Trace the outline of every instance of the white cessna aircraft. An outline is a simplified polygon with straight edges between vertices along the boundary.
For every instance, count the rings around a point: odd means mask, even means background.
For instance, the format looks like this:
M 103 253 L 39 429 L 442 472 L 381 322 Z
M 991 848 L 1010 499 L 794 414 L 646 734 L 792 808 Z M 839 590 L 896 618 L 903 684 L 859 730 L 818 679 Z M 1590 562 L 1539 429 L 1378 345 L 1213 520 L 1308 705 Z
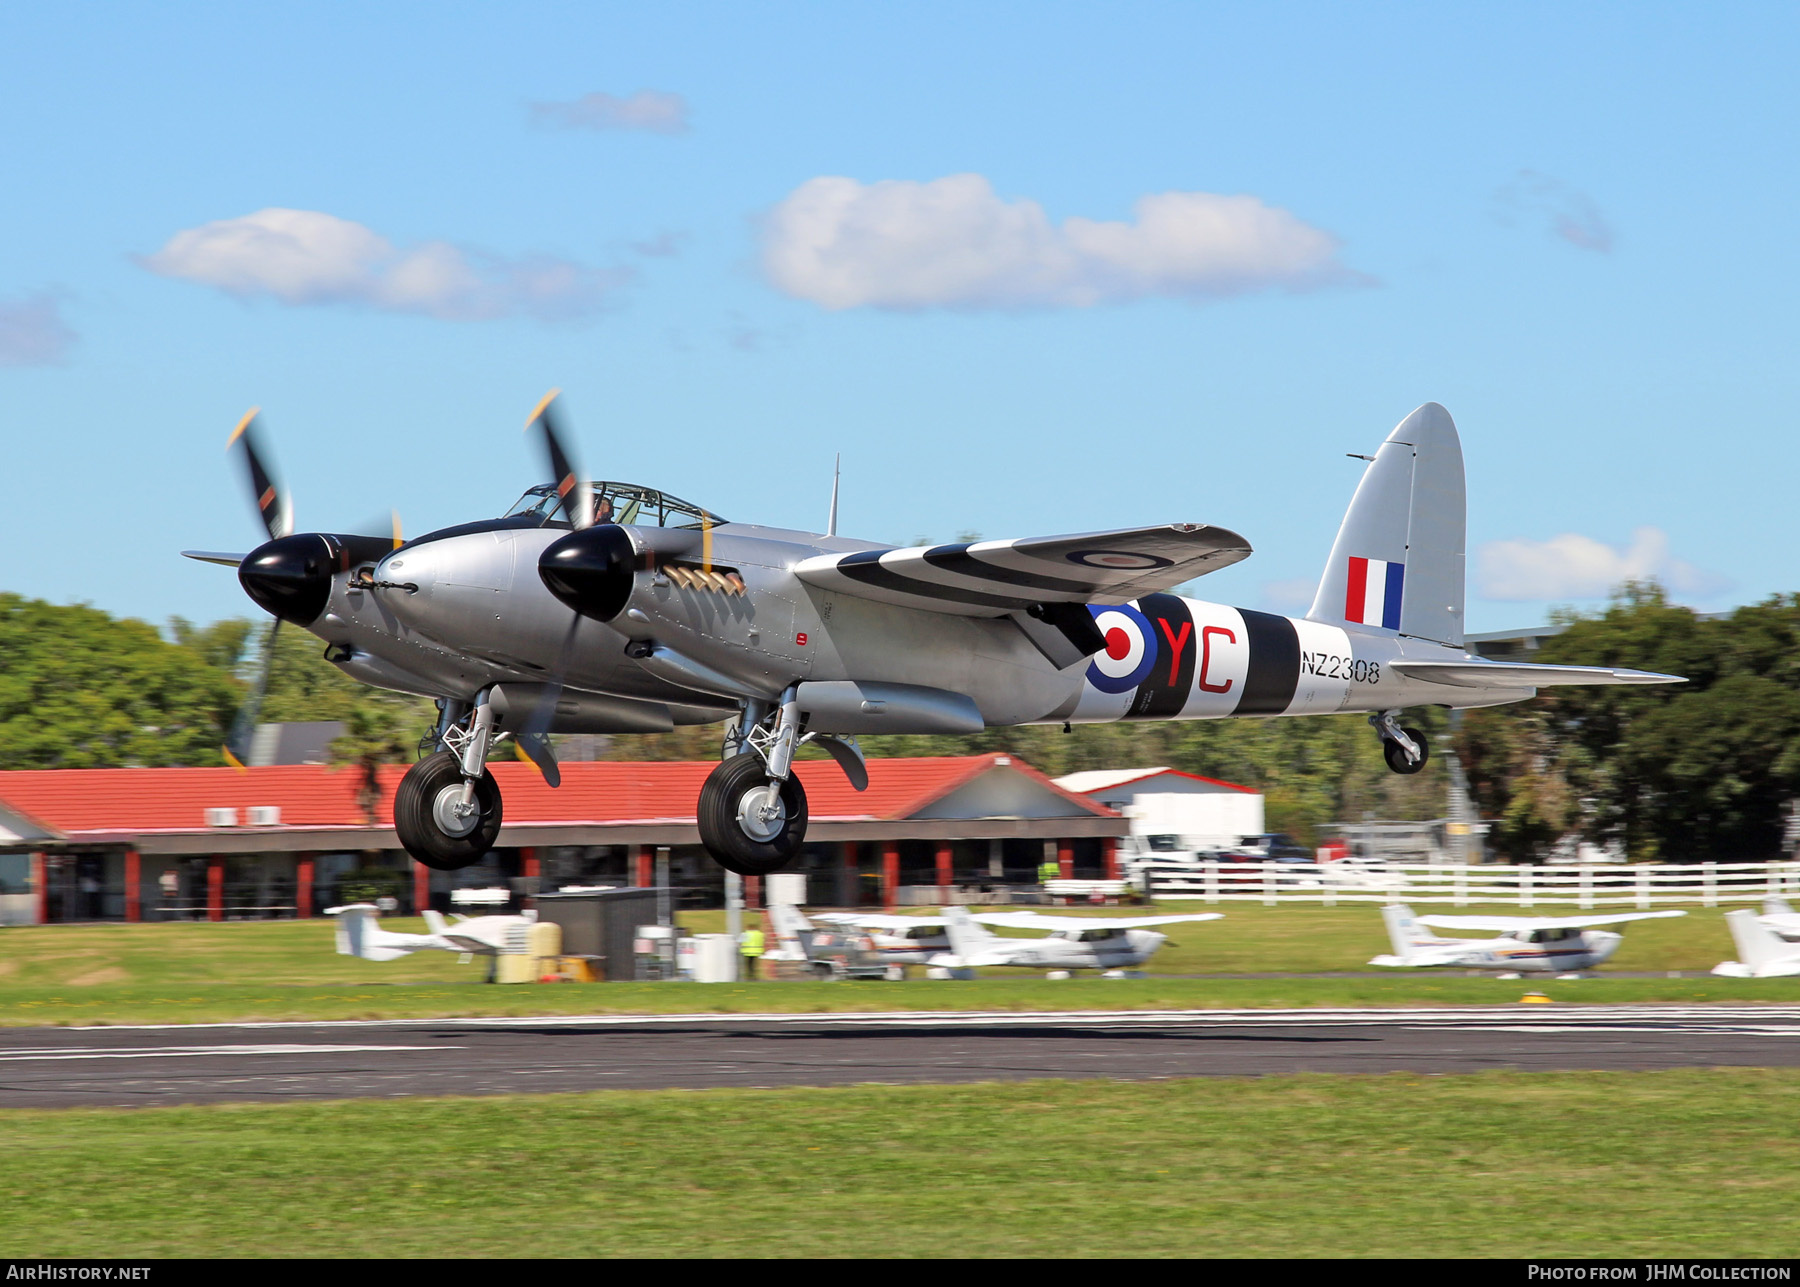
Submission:
M 929 959 L 928 964 L 951 971 L 953 977 L 969 977 L 965 972 L 984 965 L 1041 968 L 1056 972 L 1084 969 L 1102 970 L 1110 975 L 1142 966 L 1168 938 L 1148 926 L 1222 919 L 1222 914 L 1214 913 L 1134 917 L 1073 917 L 1024 912 L 971 915 L 964 907 L 945 908 L 944 923 L 952 950 Z M 986 925 L 1049 930 L 1042 938 L 1007 938 L 990 933 Z
M 1800 944 L 1789 940 L 1771 921 L 1795 915 L 1783 900 L 1772 898 L 1765 902 L 1765 914 L 1759 917 L 1749 909 L 1739 909 L 1726 913 L 1725 918 L 1737 949 L 1739 960 L 1719 963 L 1712 971 L 1713 975 L 1742 978 L 1784 977 L 1800 975 Z M 1771 904 L 1778 904 L 1784 911 L 1770 912 Z
M 1500 978 L 1517 978 L 1523 973 L 1557 973 L 1570 978 L 1611 958 L 1622 941 L 1622 935 L 1592 927 L 1642 920 L 1683 916 L 1687 913 L 1676 910 L 1566 917 L 1443 916 L 1416 917 L 1409 906 L 1390 903 L 1381 909 L 1395 953 L 1374 956 L 1368 964 L 1396 968 L 1450 967 L 1505 971 Z M 1498 937 L 1477 939 L 1436 937 L 1420 927 L 1494 931 Z
M 437 911 L 427 910 L 421 914 L 431 932 L 422 935 L 383 930 L 376 924 L 380 911 L 371 903 L 358 903 L 327 909 L 325 914 L 339 918 L 336 930 L 336 953 L 376 961 L 390 961 L 420 950 L 439 950 L 459 953 L 465 961 L 472 956 L 496 956 L 507 950 L 509 937 L 520 935 L 536 921 L 535 911 L 517 915 L 495 915 L 447 920 Z

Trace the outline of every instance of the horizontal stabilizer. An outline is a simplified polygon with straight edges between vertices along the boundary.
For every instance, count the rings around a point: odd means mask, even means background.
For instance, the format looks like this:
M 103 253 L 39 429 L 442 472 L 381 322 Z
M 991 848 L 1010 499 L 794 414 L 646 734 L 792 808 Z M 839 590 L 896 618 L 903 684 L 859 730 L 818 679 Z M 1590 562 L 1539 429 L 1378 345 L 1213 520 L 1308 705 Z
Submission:
M 1586 928 L 1649 919 L 1680 917 L 1688 913 L 1680 910 L 1670 910 L 1566 917 L 1417 916 L 1417 923 L 1440 929 L 1460 929 L 1508 932 L 1560 928 Z
M 1247 540 L 1233 531 L 1199 524 L 1175 524 L 1104 532 L 819 555 L 801 561 L 792 569 L 803 582 L 825 589 L 886 603 L 960 615 L 988 617 L 1023 611 L 1045 604 L 1118 604 L 1161 591 L 1242 560 L 1252 552 Z
M 1409 678 L 1461 687 L 1530 689 L 1559 686 L 1664 684 L 1686 682 L 1682 677 L 1634 669 L 1500 662 L 1413 660 L 1403 659 L 1390 663 L 1390 668 Z

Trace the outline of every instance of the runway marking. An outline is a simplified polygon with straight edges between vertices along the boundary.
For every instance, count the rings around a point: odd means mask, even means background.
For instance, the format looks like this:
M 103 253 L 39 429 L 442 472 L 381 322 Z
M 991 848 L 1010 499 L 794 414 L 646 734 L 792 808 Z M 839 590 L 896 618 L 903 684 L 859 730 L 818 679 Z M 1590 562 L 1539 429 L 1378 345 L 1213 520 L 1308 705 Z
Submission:
M 125 1050 L 91 1050 L 75 1048 L 30 1049 L 19 1051 L 6 1051 L 0 1046 L 0 1062 L 87 1059 L 119 1059 L 255 1055 L 280 1055 L 404 1051 L 435 1052 L 441 1050 L 465 1049 L 458 1046 L 274 1044 L 244 1044 L 238 1045 L 160 1047 Z
M 1365 1026 L 1370 1025 L 1518 1027 L 1543 1023 L 1550 1018 L 1541 1007 L 1508 1008 L 1504 1003 L 1493 1006 L 1426 1008 L 1395 1007 L 1125 1011 L 922 1011 L 722 1014 L 716 1013 L 437 1017 L 424 1019 L 283 1021 L 191 1024 L 100 1025 L 64 1031 L 149 1031 L 339 1029 L 442 1027 L 483 1028 L 581 1027 L 598 1028 L 705 1025 L 745 1025 L 943 1027 L 1147 1025 L 1298 1026 Z M 1800 1005 L 1587 1005 L 1556 1002 L 1555 1022 L 1589 1028 L 1635 1021 L 1641 1023 L 1800 1023 Z

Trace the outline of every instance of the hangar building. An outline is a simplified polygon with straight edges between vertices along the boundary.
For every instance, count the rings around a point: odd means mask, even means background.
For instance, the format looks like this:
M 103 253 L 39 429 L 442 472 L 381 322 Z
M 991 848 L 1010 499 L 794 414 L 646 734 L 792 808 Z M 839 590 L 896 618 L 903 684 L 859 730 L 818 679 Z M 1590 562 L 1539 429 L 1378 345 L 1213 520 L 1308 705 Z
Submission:
M 503 794 L 505 825 L 487 862 L 455 873 L 434 873 L 410 861 L 392 829 L 392 801 L 405 766 L 383 766 L 371 779 L 359 768 L 316 765 L 18 771 L 0 773 L 0 923 L 304 917 L 351 898 L 393 897 L 401 909 L 449 908 L 453 888 L 506 886 L 517 896 L 591 883 L 650 885 L 659 848 L 668 850 L 669 882 L 714 899 L 722 896 L 722 874 L 700 849 L 693 806 L 712 762 L 599 762 L 565 763 L 561 788 L 552 790 L 527 762 L 490 763 Z M 795 869 L 809 874 L 810 902 L 846 906 L 976 901 L 982 892 L 1033 884 L 1047 856 L 1067 875 L 1098 877 L 1116 872 L 1115 845 L 1130 823 L 1107 805 L 1059 786 L 1014 756 L 871 759 L 868 790 L 856 793 L 832 761 L 801 761 L 795 766 L 809 798 L 809 841 Z

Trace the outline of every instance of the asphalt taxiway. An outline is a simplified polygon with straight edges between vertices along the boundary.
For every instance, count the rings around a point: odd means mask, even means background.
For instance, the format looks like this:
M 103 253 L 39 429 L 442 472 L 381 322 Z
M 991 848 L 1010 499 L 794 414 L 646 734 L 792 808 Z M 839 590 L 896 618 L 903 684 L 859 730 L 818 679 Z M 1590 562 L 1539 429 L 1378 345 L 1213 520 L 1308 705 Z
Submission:
M 1139 1079 L 1284 1073 L 1457 1073 L 1493 1069 L 1548 1070 L 1800 1065 L 1800 1006 L 1601 1006 L 1521 1005 L 1465 1008 L 1123 1012 L 609 1016 L 29 1029 L 0 1029 L 0 1107 L 104 1106 L 633 1089 L 974 1082 L 1055 1077 Z

